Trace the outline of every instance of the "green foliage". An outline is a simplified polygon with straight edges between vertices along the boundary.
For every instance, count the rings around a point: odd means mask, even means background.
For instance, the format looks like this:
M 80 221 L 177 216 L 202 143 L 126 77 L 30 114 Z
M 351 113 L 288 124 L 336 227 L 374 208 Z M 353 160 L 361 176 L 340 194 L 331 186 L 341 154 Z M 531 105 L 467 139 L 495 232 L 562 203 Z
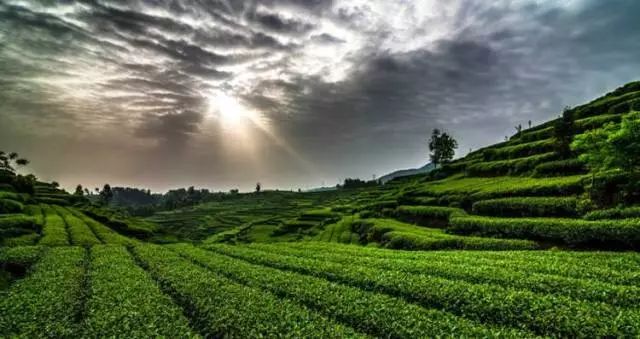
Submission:
M 554 139 L 545 139 L 536 141 L 497 148 L 490 148 L 484 151 L 483 154 L 484 161 L 503 160 L 530 156 L 543 153 L 547 153 L 553 151 L 555 146 L 556 140 Z
M 537 141 L 550 138 L 554 136 L 554 130 L 555 132 L 554 126 L 550 126 L 540 129 L 532 129 L 527 131 L 523 131 L 517 138 L 516 140 L 523 143 Z
M 114 337 L 143 338 L 156 337 L 179 338 L 192 338 L 198 335 L 190 329 L 187 319 L 182 315 L 181 310 L 168 296 L 162 293 L 156 284 L 145 271 L 135 264 L 131 256 L 124 247 L 116 246 L 96 246 L 91 248 L 89 282 L 90 280 L 89 299 L 86 305 L 86 317 L 83 323 L 84 336 L 95 338 Z
M 5 264 L 3 265 L 11 264 L 23 266 L 29 266 L 36 262 L 41 256 L 44 251 L 45 251 L 43 247 L 39 246 L 20 246 L 18 247 L 6 247 L 0 248 L 0 263 Z
M 195 330 L 208 337 L 291 337 L 335 338 L 348 337 L 360 337 L 355 331 L 332 321 L 286 299 L 280 299 L 268 292 L 240 284 L 188 261 L 166 248 L 152 245 L 142 245 L 134 247 L 134 252 L 165 291 L 170 291 L 174 299 L 182 305 L 187 315 L 191 319 Z
M 84 246 L 89 246 L 99 244 L 101 243 L 93 232 L 86 223 L 82 220 L 78 218 L 71 213 L 65 207 L 56 206 L 55 208 L 56 212 L 60 215 L 66 225 L 71 241 L 73 245 Z
M 573 217 L 577 216 L 577 198 L 573 197 L 513 197 L 511 198 L 504 198 L 485 200 L 475 202 L 472 207 L 473 213 L 483 215 L 502 217 L 543 217 L 547 216 L 554 217 Z
M 18 213 L 22 212 L 24 208 L 23 204 L 18 201 L 9 199 L 0 199 L 0 214 L 7 213 Z
M 7 294 L 0 298 L 0 336 L 6 337 L 42 338 L 47 337 L 66 338 L 78 336 L 78 328 L 75 322 L 81 310 L 81 297 L 83 293 L 83 285 L 85 250 L 77 247 L 59 247 L 50 249 L 35 266 L 32 273 L 28 277 L 17 282 L 11 287 Z
M 320 258 L 325 261 L 393 271 L 397 270 L 410 274 L 427 274 L 449 279 L 481 284 L 493 284 L 513 289 L 530 290 L 538 293 L 567 296 L 575 299 L 606 303 L 623 307 L 633 307 L 640 299 L 640 286 L 615 284 L 597 279 L 598 275 L 592 271 L 588 278 L 577 278 L 565 276 L 570 272 L 578 272 L 590 265 L 601 270 L 602 264 L 596 259 L 603 259 L 605 263 L 608 258 L 597 253 L 584 256 L 560 254 L 549 252 L 518 251 L 502 252 L 433 251 L 416 253 L 378 250 L 365 249 L 352 246 L 333 246 L 315 243 L 289 243 L 270 245 L 254 244 L 251 248 L 268 252 L 307 258 Z M 633 266 L 637 253 L 626 257 L 617 257 L 617 261 L 623 263 L 618 269 L 628 271 L 638 271 Z M 557 274 L 547 274 L 541 268 L 567 270 Z M 538 267 L 534 268 L 530 260 L 535 260 Z M 605 266 L 609 271 L 616 272 L 614 268 Z
M 536 177 L 561 176 L 580 174 L 588 171 L 583 161 L 576 159 L 567 159 L 565 160 L 559 160 L 542 163 L 535 167 L 533 175 Z
M 560 243 L 570 246 L 607 248 L 608 249 L 640 249 L 640 219 L 635 219 L 616 221 L 589 221 L 577 219 L 543 218 L 498 218 L 475 216 L 461 216 L 450 219 L 450 231 L 457 234 L 532 239 L 536 239 Z
M 352 230 L 360 235 L 360 241 L 363 243 L 374 242 L 380 243 L 383 247 L 408 250 L 464 249 L 473 250 L 503 250 L 526 249 L 534 249 L 538 246 L 533 242 L 529 241 L 497 239 L 459 236 L 447 234 L 442 230 L 416 226 L 389 219 L 363 219 L 351 221 Z
M 475 163 L 467 167 L 467 174 L 474 176 L 497 176 L 521 174 L 533 170 L 538 164 L 554 160 L 559 156 L 553 152 L 549 152 L 521 158 L 517 158 L 509 160 L 505 160 L 486 162 Z
M 432 163 L 434 164 L 437 169 L 438 164 L 446 163 L 452 159 L 458 146 L 457 141 L 446 133 L 447 132 L 442 132 L 438 129 L 434 129 L 431 138 L 429 142 L 430 158 Z
M 323 279 L 291 272 L 283 271 L 246 262 L 186 245 L 178 245 L 172 249 L 218 273 L 257 289 L 263 289 L 298 302 L 326 316 L 339 320 L 356 329 L 375 337 L 431 337 L 448 336 L 471 337 L 498 337 L 521 336 L 526 334 L 515 330 L 493 328 L 477 324 L 462 318 L 437 310 L 423 308 L 400 299 L 380 294 L 367 292 L 357 288 L 339 284 L 334 284 Z
M 21 214 L 9 214 L 5 215 L 0 215 L 0 239 L 23 235 L 29 233 L 36 232 L 40 231 L 40 225 L 36 223 L 36 219 L 32 217 Z
M 315 251 L 309 255 L 314 257 L 302 257 L 280 252 L 276 249 L 271 251 L 233 246 L 217 245 L 206 247 L 219 253 L 267 266 L 317 277 L 366 290 L 403 298 L 425 307 L 439 309 L 487 324 L 502 325 L 531 331 L 544 336 L 589 337 L 612 336 L 635 336 L 640 333 L 640 327 L 637 322 L 638 310 L 633 308 L 627 309 L 599 302 L 591 302 L 570 298 L 561 294 L 553 295 L 536 293 L 526 289 L 507 288 L 492 284 L 479 284 L 461 280 L 454 280 L 429 274 L 428 271 L 417 273 L 409 273 L 394 267 L 382 268 L 359 264 L 358 255 L 349 257 L 355 262 L 333 262 L 328 254 Z M 527 252 L 531 261 L 536 261 L 538 257 L 535 253 Z
M 582 132 L 602 127 L 608 123 L 620 123 L 622 116 L 619 114 L 607 114 L 605 115 L 600 115 L 592 117 L 576 120 L 575 123 L 576 131 L 580 131 Z
M 51 246 L 64 246 L 70 244 L 69 237 L 66 229 L 66 225 L 63 219 L 56 211 L 54 207 L 47 205 L 42 206 L 45 216 L 45 224 L 43 230 L 43 236 L 39 243 L 40 245 Z
M 640 219 L 640 207 L 628 207 L 626 208 L 616 208 L 601 210 L 594 211 L 587 213 L 584 217 L 584 219 L 589 220 L 620 219 L 624 219 L 633 218 Z
M 449 207 L 427 206 L 399 206 L 394 212 L 394 217 L 403 221 L 425 226 L 447 226 L 450 216 L 455 213 L 466 214 L 463 209 Z
M 71 213 L 77 218 L 83 221 L 91 230 L 100 241 L 101 242 L 107 244 L 130 245 L 137 243 L 137 240 L 132 239 L 121 235 L 99 222 L 90 218 L 79 211 L 73 208 L 66 209 Z

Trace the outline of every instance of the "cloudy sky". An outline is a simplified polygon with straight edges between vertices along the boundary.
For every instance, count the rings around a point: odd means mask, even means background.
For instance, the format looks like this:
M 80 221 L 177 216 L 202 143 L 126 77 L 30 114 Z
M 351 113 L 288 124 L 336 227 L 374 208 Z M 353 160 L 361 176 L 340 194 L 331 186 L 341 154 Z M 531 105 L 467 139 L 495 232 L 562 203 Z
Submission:
M 266 187 L 302 188 L 333 184 L 346 177 L 368 178 L 401 168 L 420 166 L 427 162 L 427 137 L 435 126 L 450 131 L 460 142 L 459 154 L 501 140 L 519 123 L 539 123 L 557 115 L 564 106 L 578 105 L 627 82 L 640 79 L 640 0 L 493 1 L 381 0 L 140 0 L 26 1 L 1 0 L 0 5 L 0 149 L 19 152 L 33 161 L 29 169 L 43 179 L 56 180 L 68 188 L 79 183 L 92 187 L 106 183 L 147 187 L 159 191 L 189 185 L 225 190 L 234 187 L 250 190 L 258 180 Z

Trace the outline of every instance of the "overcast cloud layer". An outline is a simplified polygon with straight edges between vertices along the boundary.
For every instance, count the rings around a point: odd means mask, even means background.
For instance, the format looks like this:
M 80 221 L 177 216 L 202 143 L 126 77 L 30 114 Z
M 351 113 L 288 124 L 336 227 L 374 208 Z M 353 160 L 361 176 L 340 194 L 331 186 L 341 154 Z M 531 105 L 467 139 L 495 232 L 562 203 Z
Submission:
M 4 0 L 0 6 L 0 149 L 19 152 L 33 160 L 32 170 L 43 179 L 56 180 L 69 187 L 79 183 L 93 187 L 108 182 L 115 185 L 134 185 L 158 190 L 189 185 L 223 189 L 238 187 L 249 190 L 259 180 L 265 187 L 300 188 L 334 184 L 346 177 L 368 178 L 401 168 L 420 166 L 427 162 L 426 138 L 435 126 L 450 131 L 461 143 L 457 154 L 504 139 L 517 123 L 542 122 L 557 115 L 564 106 L 580 104 L 629 81 L 640 79 L 640 0 L 575 1 L 279 0 L 247 1 L 223 0 L 168 0 L 20 1 Z

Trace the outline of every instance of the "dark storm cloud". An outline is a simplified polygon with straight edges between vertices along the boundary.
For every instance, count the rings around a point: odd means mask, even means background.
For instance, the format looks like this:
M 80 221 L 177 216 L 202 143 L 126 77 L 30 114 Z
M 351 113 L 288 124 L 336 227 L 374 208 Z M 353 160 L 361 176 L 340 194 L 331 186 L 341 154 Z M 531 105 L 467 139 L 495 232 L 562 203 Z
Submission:
M 66 2 L 24 2 L 7 0 L 0 4 L 0 86 L 1 135 L 14 137 L 1 140 L 18 146 L 43 142 L 60 145 L 71 134 L 83 135 L 89 145 L 107 150 L 110 142 L 124 148 L 121 155 L 135 163 L 130 167 L 142 172 L 145 164 L 137 155 L 150 141 L 159 163 L 165 154 L 183 152 L 182 165 L 166 164 L 164 181 L 177 175 L 188 178 L 207 172 L 200 167 L 210 165 L 224 177 L 253 183 L 255 173 L 275 182 L 309 182 L 318 178 L 334 180 L 344 176 L 366 176 L 399 167 L 420 165 L 425 159 L 425 138 L 432 127 L 448 128 L 461 142 L 461 152 L 500 140 L 519 123 L 541 122 L 558 114 L 565 105 L 577 105 L 626 82 L 640 78 L 640 2 L 587 0 L 556 3 L 466 0 L 457 2 L 420 1 L 230 0 L 114 0 Z M 270 131 L 255 130 L 256 153 L 268 154 L 261 168 L 279 170 L 266 175 L 236 152 L 225 154 L 223 145 L 246 142 L 219 137 L 214 109 L 217 99 L 234 111 L 236 101 L 266 120 Z M 304 171 L 300 158 L 311 159 L 319 174 Z M 203 154 L 215 154 L 216 160 L 202 164 Z M 79 154 L 91 151 L 74 142 Z M 128 139 L 130 146 L 118 143 Z

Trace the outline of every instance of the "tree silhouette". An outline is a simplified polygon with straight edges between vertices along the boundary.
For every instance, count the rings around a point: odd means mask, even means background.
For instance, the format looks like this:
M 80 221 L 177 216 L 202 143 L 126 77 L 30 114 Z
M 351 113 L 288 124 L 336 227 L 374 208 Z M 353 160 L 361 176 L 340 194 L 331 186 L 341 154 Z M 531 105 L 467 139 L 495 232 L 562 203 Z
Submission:
M 105 184 L 102 191 L 100 193 L 100 198 L 102 202 L 106 205 L 108 205 L 109 204 L 113 197 L 113 193 L 109 184 Z
M 258 193 L 261 191 L 261 186 L 260 182 L 258 182 L 257 181 L 256 186 L 255 190 L 257 194 Z
M 75 190 L 74 195 L 78 196 L 82 196 L 84 195 L 84 191 L 82 185 L 78 184 Z
M 458 146 L 457 141 L 446 133 L 441 132 L 439 129 L 434 129 L 431 138 L 429 142 L 430 158 L 435 167 L 437 168 L 438 164 L 446 163 L 452 159 Z
M 28 160 L 24 158 L 20 158 L 19 154 L 15 152 L 12 152 L 8 154 L 3 151 L 0 151 L 0 169 L 8 171 L 15 174 L 16 169 L 21 166 L 25 166 L 29 164 Z

